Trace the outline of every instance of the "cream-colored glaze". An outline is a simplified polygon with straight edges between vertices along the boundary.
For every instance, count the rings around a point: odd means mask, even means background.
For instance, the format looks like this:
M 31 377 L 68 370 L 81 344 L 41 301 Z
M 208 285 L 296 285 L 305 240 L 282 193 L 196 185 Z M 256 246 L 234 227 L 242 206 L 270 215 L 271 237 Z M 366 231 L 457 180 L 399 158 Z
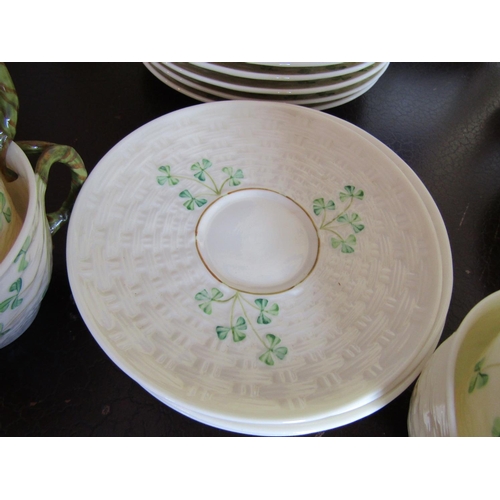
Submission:
M 477 344 L 473 346 L 466 345 L 464 349 L 460 350 L 457 362 L 455 395 L 456 399 L 456 413 L 458 434 L 464 436 L 487 436 L 491 437 L 495 419 L 500 418 L 500 333 L 495 337 L 482 352 L 477 353 L 489 336 L 485 336 L 484 340 L 477 334 Z M 486 384 L 469 392 L 471 378 L 475 376 L 475 365 L 484 359 L 481 372 L 487 374 L 488 380 Z
M 469 395 L 468 390 L 471 379 L 474 375 L 474 367 L 484 356 L 490 346 L 494 346 L 496 358 L 499 344 L 493 342 L 497 337 L 500 330 L 500 290 L 488 296 L 481 301 L 467 314 L 457 331 L 442 343 L 426 364 L 416 384 L 411 400 L 408 419 L 408 427 L 410 436 L 472 436 L 491 435 L 492 421 L 489 426 L 486 419 L 492 417 L 498 402 L 498 391 L 495 401 L 488 401 L 489 395 L 488 384 Z M 496 387 L 494 382 L 491 387 Z
M 13 203 L 24 222 L 17 238 L 4 259 L 0 264 L 0 303 L 14 294 L 10 289 L 17 280 L 22 279 L 22 287 L 19 296 L 23 303 L 12 309 L 12 304 L 4 311 L 0 313 L 0 323 L 4 333 L 0 335 L 0 348 L 4 347 L 14 341 L 31 325 L 37 314 L 42 300 L 48 287 L 52 270 L 52 241 L 46 216 L 44 196 L 46 185 L 34 172 L 30 163 L 24 152 L 14 143 L 10 144 L 7 159 L 10 168 L 16 172 L 18 178 L 9 185 Z M 26 262 L 26 267 L 22 266 L 23 249 L 28 250 L 25 256 Z
M 303 281 L 309 274 L 316 263 L 319 247 L 318 235 L 312 220 L 302 208 L 289 198 L 269 190 L 255 189 L 244 189 L 229 194 L 219 199 L 206 209 L 199 222 L 197 229 L 197 243 L 200 254 L 209 271 L 223 283 L 236 290 L 258 294 L 268 294 L 286 291 Z
M 2 173 L 0 171 L 0 192 L 4 195 L 5 204 L 2 211 L 10 211 L 10 221 L 6 220 L 2 213 L 0 216 L 1 220 L 0 223 L 0 263 L 2 262 L 14 244 L 22 226 L 23 222 L 14 203 L 11 198 L 10 189 L 11 184 L 5 180 Z
M 333 117 L 296 106 L 232 101 L 191 107 L 163 117 L 139 129 L 114 148 L 93 171 L 77 201 L 68 233 L 68 271 L 74 296 L 84 320 L 105 352 L 127 373 L 163 402 L 199 420 L 239 431 L 252 428 L 259 434 L 295 433 L 342 425 L 378 409 L 411 384 L 440 337 L 451 292 L 451 260 L 446 232 L 432 198 L 409 168 L 365 133 Z M 226 302 L 235 292 L 212 277 L 196 249 L 194 232 L 200 218 L 210 204 L 186 207 L 182 189 L 200 198 L 208 193 L 194 181 L 189 167 L 202 158 L 210 158 L 215 184 L 221 185 L 220 170 L 230 166 L 243 172 L 242 188 L 270 189 L 290 197 L 321 224 L 321 216 L 312 215 L 313 201 L 322 197 L 328 202 L 348 185 L 365 190 L 365 200 L 353 206 L 366 225 L 352 254 L 341 253 L 339 247 L 331 247 L 332 234 L 321 232 L 319 259 L 312 273 L 299 285 L 270 299 L 279 304 L 279 314 L 261 331 L 278 335 L 289 349 L 285 359 L 270 367 L 259 362 L 259 343 L 253 341 L 250 329 L 245 342 L 219 341 L 215 327 L 228 325 L 230 312 Z M 217 299 L 210 314 L 200 311 L 196 297 L 203 289 Z M 169 165 L 171 178 L 179 177 L 181 183 L 157 185 L 158 166 Z M 254 296 L 241 301 L 250 319 Z

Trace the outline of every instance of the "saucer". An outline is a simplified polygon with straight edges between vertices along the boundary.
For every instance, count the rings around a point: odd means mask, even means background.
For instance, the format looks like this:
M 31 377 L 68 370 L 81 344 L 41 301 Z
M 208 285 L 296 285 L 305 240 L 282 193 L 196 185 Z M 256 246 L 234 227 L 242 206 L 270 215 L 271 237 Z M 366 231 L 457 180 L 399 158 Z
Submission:
M 77 306 L 91 333 L 110 358 L 126 373 L 165 404 L 197 420 L 229 430 L 266 435 L 299 434 L 328 429 L 361 418 L 388 403 L 412 383 L 439 341 L 451 295 L 451 256 L 444 224 L 429 192 L 406 164 L 369 134 L 333 116 L 299 106 L 270 102 L 230 101 L 197 105 L 165 115 L 133 132 L 113 148 L 92 171 L 75 204 L 68 232 L 67 258 L 70 283 Z

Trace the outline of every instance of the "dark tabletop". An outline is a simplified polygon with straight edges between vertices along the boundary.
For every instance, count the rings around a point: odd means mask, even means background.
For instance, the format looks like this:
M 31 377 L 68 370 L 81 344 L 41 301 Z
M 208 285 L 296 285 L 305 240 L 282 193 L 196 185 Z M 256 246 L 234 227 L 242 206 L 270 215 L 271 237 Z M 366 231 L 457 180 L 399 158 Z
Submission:
M 325 112 L 351 122 L 373 135 L 397 153 L 417 174 L 430 192 L 442 214 L 449 235 L 453 257 L 454 283 L 450 307 L 441 341 L 453 333 L 470 309 L 483 298 L 500 288 L 500 63 L 391 63 L 387 71 L 372 89 L 354 101 Z M 233 436 L 237 435 L 196 422 L 160 403 L 120 370 L 102 351 L 83 322 L 73 300 L 67 277 L 65 252 L 67 229 L 65 225 L 54 237 L 52 281 L 39 313 L 31 327 L 17 340 L 0 351 L 0 436 Z M 128 134 L 149 121 L 172 111 L 200 103 L 164 85 L 140 63 L 6 63 L 21 100 L 16 140 L 43 140 L 72 146 L 79 152 L 90 172 L 107 151 Z M 324 436 L 407 436 L 407 417 L 413 384 L 405 392 L 379 411 L 354 423 L 318 434 Z M 49 179 L 46 202 L 48 212 L 57 209 L 64 199 L 69 185 L 69 175 L 64 167 L 55 164 Z

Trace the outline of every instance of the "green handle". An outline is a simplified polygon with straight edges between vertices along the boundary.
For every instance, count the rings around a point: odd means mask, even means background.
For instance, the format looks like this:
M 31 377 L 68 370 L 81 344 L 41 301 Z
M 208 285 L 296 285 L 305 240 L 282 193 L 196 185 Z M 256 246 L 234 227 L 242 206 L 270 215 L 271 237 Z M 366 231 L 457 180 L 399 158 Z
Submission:
M 72 147 L 39 141 L 15 141 L 26 154 L 40 154 L 35 167 L 35 172 L 43 182 L 47 185 L 50 168 L 55 163 L 61 163 L 66 165 L 70 168 L 71 174 L 71 180 L 70 191 L 66 199 L 60 209 L 54 212 L 47 214 L 49 225 L 50 233 L 55 234 L 60 227 L 67 221 L 77 196 L 88 175 L 83 162 L 81 158 L 78 154 Z

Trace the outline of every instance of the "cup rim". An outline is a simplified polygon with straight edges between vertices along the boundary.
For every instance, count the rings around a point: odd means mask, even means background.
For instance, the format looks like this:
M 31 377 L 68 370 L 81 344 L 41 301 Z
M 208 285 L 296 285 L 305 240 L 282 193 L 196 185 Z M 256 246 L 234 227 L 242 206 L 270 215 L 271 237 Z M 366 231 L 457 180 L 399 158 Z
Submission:
M 0 279 L 8 270 L 19 253 L 31 229 L 31 222 L 34 218 L 35 214 L 37 201 L 36 197 L 37 191 L 36 192 L 35 174 L 27 156 L 15 142 L 11 142 L 7 152 L 7 162 L 10 168 L 20 176 L 23 176 L 27 181 L 29 201 L 28 202 L 28 207 L 22 225 L 21 229 L 13 245 L 0 264 Z

